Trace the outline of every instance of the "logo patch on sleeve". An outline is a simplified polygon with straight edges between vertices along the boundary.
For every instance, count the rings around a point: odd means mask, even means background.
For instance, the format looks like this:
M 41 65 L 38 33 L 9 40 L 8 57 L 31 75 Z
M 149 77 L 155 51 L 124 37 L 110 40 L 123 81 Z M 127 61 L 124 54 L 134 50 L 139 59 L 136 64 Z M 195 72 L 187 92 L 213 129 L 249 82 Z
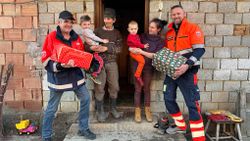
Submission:
M 201 37 L 201 32 L 200 31 L 196 31 L 196 35 L 197 37 Z

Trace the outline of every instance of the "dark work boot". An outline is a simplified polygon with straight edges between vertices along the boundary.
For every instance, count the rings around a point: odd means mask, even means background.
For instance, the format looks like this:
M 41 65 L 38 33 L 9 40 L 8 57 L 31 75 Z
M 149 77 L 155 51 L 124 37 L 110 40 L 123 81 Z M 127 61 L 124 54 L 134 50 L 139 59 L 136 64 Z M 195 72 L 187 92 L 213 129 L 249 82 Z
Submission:
M 45 138 L 43 139 L 41 140 L 43 141 L 52 141 L 52 138 Z
M 97 120 L 100 122 L 105 122 L 108 116 L 108 114 L 104 112 L 104 110 L 103 101 L 100 101 L 96 100 L 96 101 L 97 115 L 96 113 L 97 117 Z
M 117 119 L 121 117 L 121 113 L 118 112 L 116 108 L 116 100 L 118 99 L 112 99 L 111 97 L 110 101 L 111 99 L 111 113 L 113 116 L 113 117 Z
M 96 138 L 96 134 L 91 131 L 88 129 L 84 131 L 80 131 L 79 129 L 78 134 L 79 136 L 83 136 L 87 139 L 91 140 L 95 140 Z

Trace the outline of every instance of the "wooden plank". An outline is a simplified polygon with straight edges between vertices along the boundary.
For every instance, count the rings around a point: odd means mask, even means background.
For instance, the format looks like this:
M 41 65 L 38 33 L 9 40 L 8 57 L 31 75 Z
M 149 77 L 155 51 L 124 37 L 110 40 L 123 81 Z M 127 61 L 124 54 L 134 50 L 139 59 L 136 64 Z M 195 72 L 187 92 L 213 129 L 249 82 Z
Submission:
M 95 13 L 94 11 L 95 15 L 94 16 L 95 20 L 93 21 L 95 21 L 94 26 L 95 24 L 95 28 L 100 27 L 103 25 L 103 11 L 104 9 L 103 0 L 95 0 L 94 3 L 94 7 Z
M 145 7 L 144 20 L 144 33 L 147 33 L 148 32 L 149 22 L 149 3 L 150 1 L 149 0 L 145 0 Z
M 2 117 L 3 119 L 2 112 L 3 114 L 2 110 L 3 106 L 4 94 L 6 91 L 6 90 L 8 83 L 10 77 L 13 70 L 13 64 L 9 64 L 7 70 L 3 76 L 3 70 L 1 67 L 1 73 L 0 77 L 1 75 L 0 79 L 3 80 L 0 82 L 2 82 L 0 86 L 0 137 L 3 137 L 3 121 Z M 3 77 L 5 78 L 2 78 Z

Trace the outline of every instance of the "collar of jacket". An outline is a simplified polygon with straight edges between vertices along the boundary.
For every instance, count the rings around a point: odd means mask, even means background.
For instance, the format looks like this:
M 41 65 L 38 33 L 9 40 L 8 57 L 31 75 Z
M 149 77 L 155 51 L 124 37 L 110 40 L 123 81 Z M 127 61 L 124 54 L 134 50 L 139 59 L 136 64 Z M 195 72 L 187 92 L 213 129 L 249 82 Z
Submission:
M 188 23 L 187 19 L 185 17 L 182 21 L 180 26 L 179 29 L 183 26 Z M 168 29 L 171 30 L 176 30 L 174 29 L 174 25 L 173 21 L 170 25 L 169 23 Z
M 78 36 L 73 29 L 72 31 L 71 29 L 70 34 L 70 39 L 69 40 L 65 39 L 63 35 L 62 34 L 61 30 L 59 26 L 57 26 L 56 38 L 66 44 L 70 46 L 71 46 L 71 41 L 74 41 L 78 39 Z
M 114 30 L 114 26 L 113 25 L 111 29 L 107 29 L 104 25 L 103 28 L 103 29 L 109 31 L 110 31 Z

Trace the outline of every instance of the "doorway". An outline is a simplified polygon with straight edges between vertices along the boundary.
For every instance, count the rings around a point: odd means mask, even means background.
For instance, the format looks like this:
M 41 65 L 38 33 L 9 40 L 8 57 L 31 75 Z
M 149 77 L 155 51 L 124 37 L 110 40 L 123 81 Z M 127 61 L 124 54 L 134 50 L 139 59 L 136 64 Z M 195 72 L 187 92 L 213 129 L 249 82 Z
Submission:
M 103 26 L 103 17 L 104 9 L 107 8 L 111 8 L 115 9 L 116 13 L 116 23 L 114 24 L 115 28 L 119 30 L 121 32 L 123 39 L 123 47 L 122 51 L 119 55 L 117 60 L 119 69 L 119 80 L 120 90 L 118 96 L 118 106 L 124 107 L 128 107 L 133 106 L 134 96 L 133 73 L 132 66 L 131 68 L 132 61 L 129 55 L 128 48 L 126 44 L 126 40 L 128 33 L 127 28 L 127 24 L 132 20 L 134 20 L 138 22 L 139 28 L 138 34 L 145 32 L 145 28 L 146 30 L 148 26 L 149 8 L 149 0 L 95 0 L 95 27 L 98 27 Z

